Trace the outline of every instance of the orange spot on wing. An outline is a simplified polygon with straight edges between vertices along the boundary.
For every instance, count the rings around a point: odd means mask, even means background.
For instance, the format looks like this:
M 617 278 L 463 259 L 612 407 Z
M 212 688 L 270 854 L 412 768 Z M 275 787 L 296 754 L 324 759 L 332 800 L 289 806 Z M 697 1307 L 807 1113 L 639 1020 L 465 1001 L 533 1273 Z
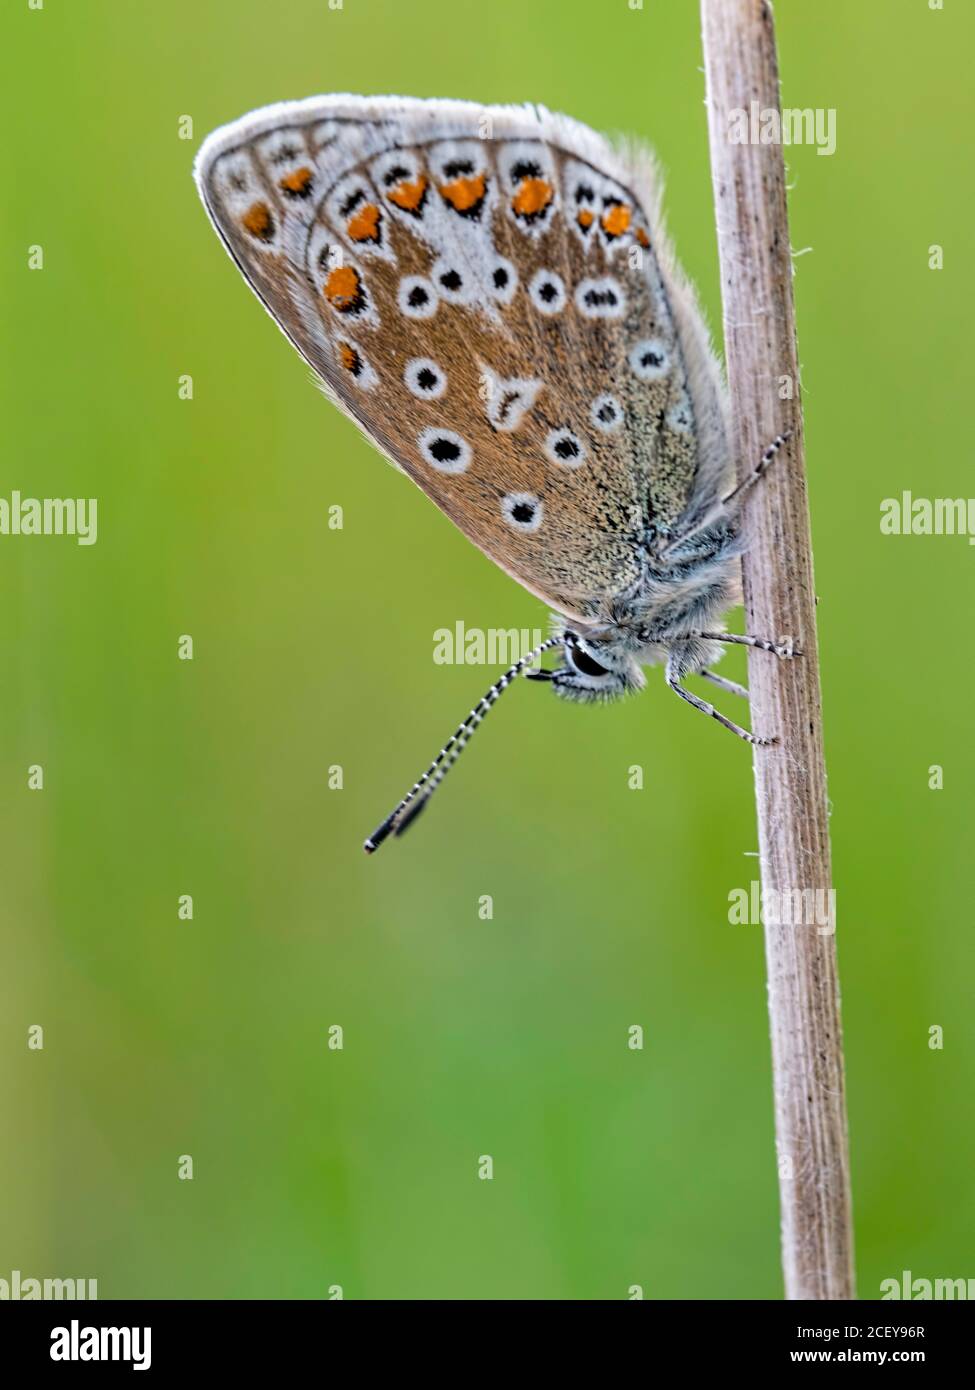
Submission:
M 402 210 L 412 212 L 416 211 L 421 204 L 427 188 L 427 178 L 421 174 L 413 182 L 405 181 L 400 183 L 387 194 L 389 200 L 396 206 Z
M 360 208 L 347 224 L 347 231 L 351 240 L 358 242 L 377 242 L 379 238 L 380 209 L 375 205 L 370 203 Z
M 350 372 L 356 373 L 361 365 L 359 355 L 353 347 L 346 343 L 339 343 L 339 359 L 341 366 Z
M 486 185 L 485 175 L 482 173 L 472 177 L 459 177 L 451 182 L 440 187 L 440 193 L 449 204 L 458 212 L 467 212 L 484 198 Z
M 577 222 L 580 227 L 587 230 L 592 224 L 594 220 L 594 214 L 589 208 L 584 208 L 577 214 Z
M 327 278 L 324 288 L 325 297 L 334 308 L 340 312 L 344 312 L 352 308 L 358 300 L 361 292 L 361 281 L 358 273 L 353 267 L 341 266 L 333 269 Z
M 512 207 L 516 214 L 524 216 L 533 216 L 543 211 L 551 202 L 553 195 L 553 188 L 548 182 L 540 178 L 526 177 L 522 181 L 512 201 Z
M 608 235 L 615 237 L 621 236 L 629 227 L 631 219 L 631 209 L 623 204 L 615 204 L 604 213 L 601 221 L 603 228 Z
M 648 249 L 650 245 L 650 238 L 646 231 L 642 228 L 638 228 L 635 233 L 636 239 L 640 246 Z
M 304 166 L 283 176 L 279 182 L 279 186 L 285 193 L 294 197 L 305 197 L 309 192 L 313 178 L 313 172 L 309 167 Z
M 252 205 L 242 216 L 242 224 L 247 232 L 258 240 L 267 241 L 273 237 L 274 231 L 274 224 L 270 209 L 265 203 L 260 202 Z

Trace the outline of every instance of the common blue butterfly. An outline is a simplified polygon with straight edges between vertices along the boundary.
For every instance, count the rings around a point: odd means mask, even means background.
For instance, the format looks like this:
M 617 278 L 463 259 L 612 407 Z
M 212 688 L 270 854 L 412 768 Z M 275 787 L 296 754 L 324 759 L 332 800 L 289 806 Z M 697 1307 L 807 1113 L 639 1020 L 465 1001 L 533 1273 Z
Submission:
M 710 671 L 728 642 L 792 656 L 790 644 L 724 633 L 719 619 L 739 599 L 740 501 L 786 440 L 776 438 L 745 482 L 735 488 L 724 385 L 693 290 L 678 267 L 663 229 L 654 163 L 645 153 L 615 148 L 587 127 L 537 107 L 484 107 L 464 102 L 340 95 L 269 106 L 213 133 L 199 151 L 194 173 L 207 213 L 245 279 L 317 375 L 326 393 L 491 559 L 554 610 L 555 634 L 493 684 L 424 774 L 365 844 L 367 852 L 407 826 L 427 802 L 492 704 L 520 673 L 548 682 L 558 696 L 582 702 L 606 701 L 643 688 L 645 665 L 663 664 L 667 683 L 681 698 L 748 742 L 764 744 L 683 685 L 694 674 L 737 696 L 748 692 Z M 554 670 L 532 669 L 542 653 L 558 646 L 562 657 Z

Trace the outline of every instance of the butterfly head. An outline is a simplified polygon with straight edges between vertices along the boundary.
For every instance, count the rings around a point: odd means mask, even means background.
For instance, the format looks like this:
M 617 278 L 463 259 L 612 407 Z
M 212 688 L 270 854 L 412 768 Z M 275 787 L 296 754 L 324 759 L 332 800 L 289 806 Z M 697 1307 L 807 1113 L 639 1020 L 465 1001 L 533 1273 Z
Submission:
M 541 669 L 526 671 L 526 677 L 548 682 L 559 697 L 580 702 L 603 702 L 619 698 L 644 686 L 644 678 L 641 668 L 632 655 L 619 644 L 611 641 L 586 638 L 568 628 L 562 635 L 562 664 L 550 670 Z

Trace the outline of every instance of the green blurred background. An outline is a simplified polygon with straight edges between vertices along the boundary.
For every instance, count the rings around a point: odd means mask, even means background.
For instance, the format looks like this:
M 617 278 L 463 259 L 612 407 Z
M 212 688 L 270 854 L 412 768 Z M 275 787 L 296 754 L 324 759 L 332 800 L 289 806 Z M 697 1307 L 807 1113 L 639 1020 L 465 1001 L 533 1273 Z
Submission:
M 496 672 L 432 662 L 437 627 L 545 627 L 546 611 L 472 548 L 309 384 L 309 373 L 248 292 L 209 227 L 189 176 L 194 150 L 212 127 L 273 100 L 341 90 L 539 102 L 654 143 L 667 173 L 669 225 L 714 322 L 721 322 L 696 5 L 688 0 L 484 0 L 278 0 L 183 0 L 129 7 L 112 0 L 19 0 L 4 7 L 6 147 L 2 494 L 99 497 L 99 540 L 0 538 L 2 936 L 0 1274 L 97 1277 L 101 1297 L 325 1297 L 338 1284 L 347 1298 L 622 1298 L 638 1283 L 648 1298 L 779 1298 L 778 1207 L 761 928 L 728 925 L 728 893 L 757 876 L 749 750 L 672 699 L 655 672 L 643 697 L 608 709 L 570 707 L 529 686 L 511 693 L 417 831 L 369 861 L 359 844 Z M 972 10 L 953 0 L 934 13 L 925 0 L 780 0 L 777 11 L 784 104 L 837 108 L 837 153 L 788 150 L 796 279 L 808 438 L 845 1021 L 860 1295 L 875 1298 L 886 1276 L 973 1276 L 972 798 L 972 552 L 963 538 L 881 536 L 879 502 L 907 488 L 930 498 L 971 493 L 970 397 Z M 477 1180 L 478 1155 L 494 1156 L 494 1181 Z M 27 790 L 29 765 L 44 766 L 44 791 Z M 44 246 L 44 271 L 26 270 L 31 244 Z M 45 1027 L 43 1052 L 25 1046 L 31 1024 Z M 194 637 L 194 661 L 176 660 L 182 633 Z M 194 920 L 177 920 L 177 899 L 193 894 Z M 946 248 L 942 272 L 927 268 L 930 244 Z M 626 786 L 633 763 L 647 770 L 643 792 Z M 494 920 L 478 919 L 479 895 L 494 895 Z M 645 1028 L 644 1050 L 627 1049 L 631 1024 Z M 930 765 L 944 766 L 944 790 L 928 790 Z M 344 1051 L 327 1048 L 330 1025 L 344 1028 Z M 182 1154 L 193 1155 L 194 1180 L 177 1180 Z M 344 530 L 326 527 L 333 504 L 345 508 Z M 344 789 L 328 789 L 330 765 L 343 765 Z

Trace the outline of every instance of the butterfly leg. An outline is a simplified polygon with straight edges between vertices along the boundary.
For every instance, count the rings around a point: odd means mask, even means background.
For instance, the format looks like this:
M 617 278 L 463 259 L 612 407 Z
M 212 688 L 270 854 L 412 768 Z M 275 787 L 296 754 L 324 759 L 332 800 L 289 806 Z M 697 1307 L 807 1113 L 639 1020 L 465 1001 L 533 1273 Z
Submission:
M 745 634 L 714 633 L 695 630 L 686 634 L 682 634 L 682 638 L 713 641 L 726 644 L 747 646 L 773 654 L 783 659 L 789 659 L 803 654 L 799 649 L 795 648 L 793 638 L 787 635 L 774 642 Z
M 708 669 L 702 669 L 697 673 L 703 678 L 709 681 L 719 688 L 728 693 L 733 694 L 741 698 L 747 699 L 749 695 L 747 688 L 736 682 L 728 679 Z
M 665 676 L 668 686 L 682 699 L 696 709 L 714 719 L 725 728 L 750 744 L 758 746 L 770 746 L 777 743 L 777 739 L 760 737 L 744 729 L 726 717 L 711 704 L 702 700 L 684 687 L 680 682 L 682 672 L 682 664 L 679 657 L 672 654 L 667 663 Z

